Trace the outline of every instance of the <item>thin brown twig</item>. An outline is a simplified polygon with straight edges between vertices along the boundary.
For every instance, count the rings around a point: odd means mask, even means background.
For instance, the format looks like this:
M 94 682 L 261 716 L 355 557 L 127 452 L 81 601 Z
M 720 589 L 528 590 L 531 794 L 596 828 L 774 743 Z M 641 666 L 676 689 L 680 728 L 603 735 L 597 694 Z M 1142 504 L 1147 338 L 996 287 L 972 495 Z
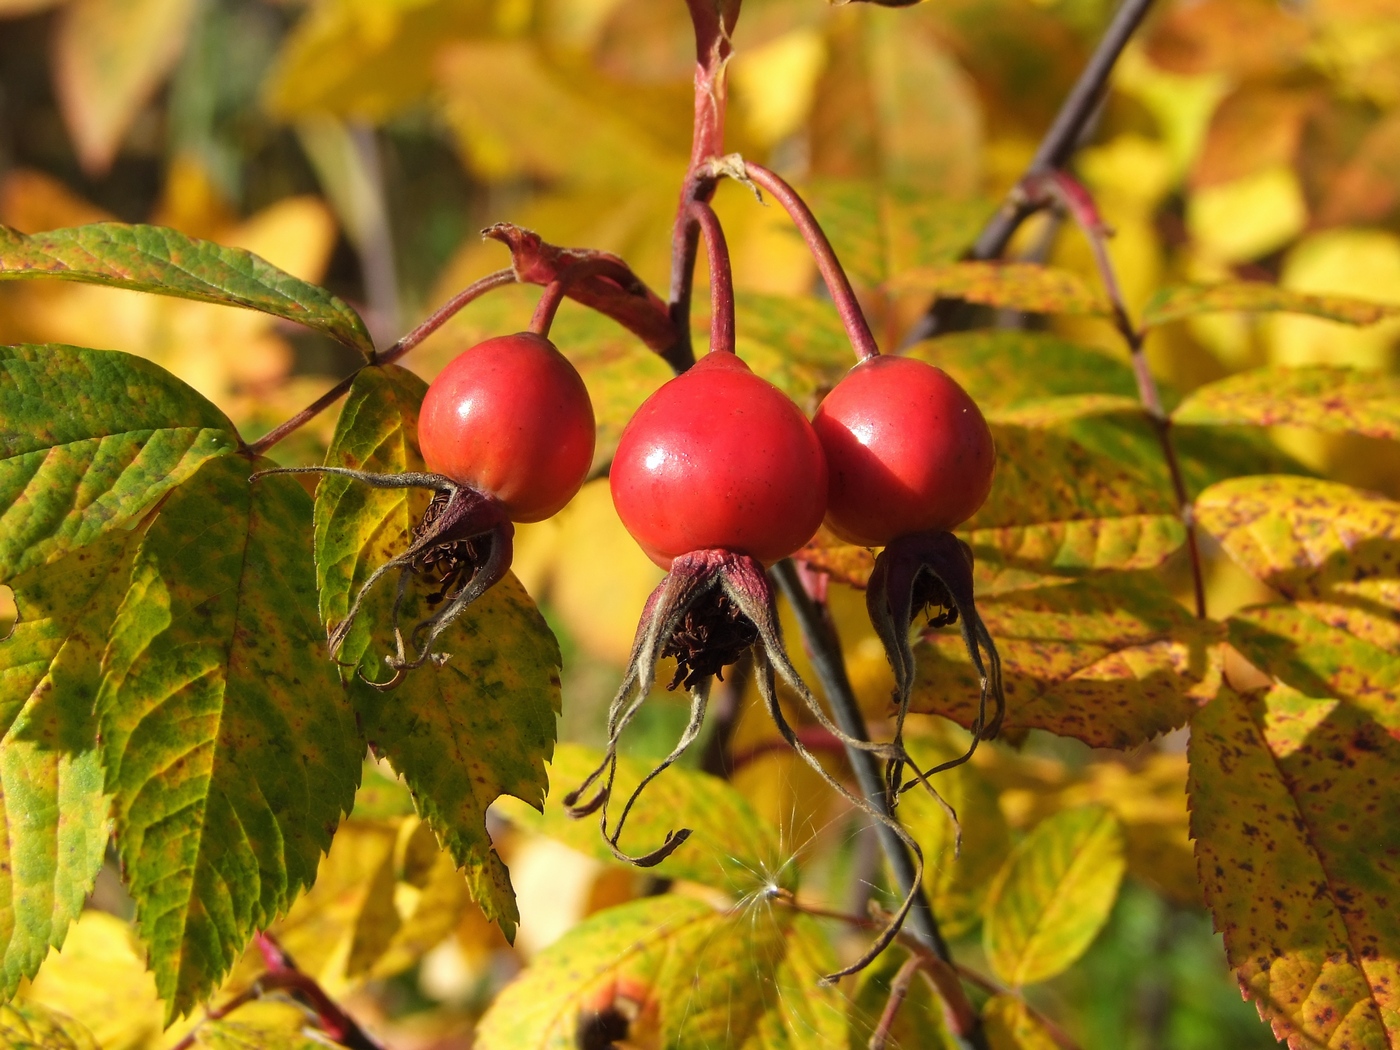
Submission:
M 1195 527 L 1193 507 L 1172 437 L 1172 420 L 1164 408 L 1160 392 L 1144 351 L 1145 332 L 1130 317 L 1107 245 L 1111 231 L 1104 222 L 1092 196 L 1082 184 L 1063 171 L 1053 171 L 1026 181 L 1026 190 L 1032 197 L 1050 201 L 1062 207 L 1076 223 L 1089 243 L 1098 273 L 1112 307 L 1114 324 L 1128 346 L 1140 398 L 1145 414 L 1156 432 L 1167 465 L 1175 499 L 1184 525 L 1192 573 L 1195 609 L 1198 618 L 1207 618 L 1207 606 L 1202 563 Z

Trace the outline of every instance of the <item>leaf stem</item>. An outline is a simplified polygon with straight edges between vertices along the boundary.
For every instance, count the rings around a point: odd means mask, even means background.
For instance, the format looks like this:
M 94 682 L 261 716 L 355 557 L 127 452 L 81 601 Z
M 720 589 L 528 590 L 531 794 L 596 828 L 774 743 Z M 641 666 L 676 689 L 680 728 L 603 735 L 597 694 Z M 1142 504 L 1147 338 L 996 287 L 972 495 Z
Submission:
M 699 200 L 689 202 L 687 210 L 697 223 L 706 242 L 711 292 L 711 320 L 710 349 L 733 353 L 735 349 L 735 300 L 730 259 L 726 240 L 719 219 L 709 203 Z
M 762 165 L 750 162 L 743 162 L 748 179 L 773 195 L 786 210 L 812 253 L 859 360 L 864 361 L 880 355 L 880 351 L 848 278 L 818 221 L 797 192 L 782 178 Z
M 794 611 L 815 670 L 821 682 L 836 724 L 850 737 L 868 741 L 869 735 L 846 671 L 838 636 L 826 611 L 807 592 L 791 559 L 782 560 L 770 570 Z M 945 965 L 952 966 L 952 957 L 926 896 L 915 884 L 915 864 L 896 833 L 881 823 L 875 827 L 899 895 L 913 894 L 908 923 L 908 935 Z M 846 752 L 862 794 L 872 806 L 895 820 L 876 756 L 848 745 Z M 970 1050 L 988 1050 L 985 1033 L 975 1015 L 964 1039 Z
M 389 364 L 400 358 L 416 347 L 464 307 L 490 290 L 515 282 L 514 271 L 507 269 L 491 274 L 475 282 L 456 295 L 411 331 L 382 353 L 376 354 L 370 364 Z M 359 372 L 358 368 L 301 411 L 246 447 L 242 452 L 250 458 L 260 456 L 336 402 L 348 392 Z
M 1112 306 L 1114 323 L 1129 348 L 1134 374 L 1144 411 L 1156 433 L 1167 465 L 1175 499 L 1184 525 L 1192 574 L 1195 611 L 1198 618 L 1207 618 L 1207 604 L 1201 555 L 1194 523 L 1194 511 L 1172 437 L 1172 420 L 1164 408 L 1159 389 L 1144 352 L 1145 333 L 1130 317 L 1107 245 L 1111 231 L 1105 223 L 1091 194 L 1081 183 L 1063 171 L 1051 171 L 1026 180 L 1026 191 L 1032 199 L 1058 205 L 1073 218 L 1088 242 L 1103 286 Z
M 620 266 L 616 261 L 606 258 L 586 258 L 570 265 L 545 287 L 529 325 L 529 331 L 547 338 L 558 309 L 569 290 L 578 281 L 597 275 L 616 277 Z

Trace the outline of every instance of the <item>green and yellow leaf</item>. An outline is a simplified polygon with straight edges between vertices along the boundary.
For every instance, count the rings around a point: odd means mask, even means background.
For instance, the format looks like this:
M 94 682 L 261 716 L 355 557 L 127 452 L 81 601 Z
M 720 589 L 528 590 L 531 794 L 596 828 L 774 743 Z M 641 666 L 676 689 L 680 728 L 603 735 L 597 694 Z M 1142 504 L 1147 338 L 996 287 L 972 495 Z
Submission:
M 107 789 L 114 795 L 118 848 L 159 989 L 172 1017 L 186 1013 L 212 991 L 254 933 L 286 910 L 299 889 L 310 883 L 342 813 L 350 810 L 364 745 L 323 643 L 315 615 L 315 577 L 310 558 L 311 502 L 298 482 L 278 475 L 250 483 L 251 464 L 234 456 L 212 461 L 168 498 L 146 533 L 105 655 L 97 708 Z
M 1281 685 L 1263 694 L 1238 695 L 1227 690 L 1194 719 L 1190 744 L 1192 829 L 1204 892 L 1242 988 L 1290 1047 L 1389 1047 L 1400 1043 L 1400 916 L 1394 906 L 1396 879 L 1394 858 L 1400 855 L 1400 827 L 1391 817 L 1400 805 L 1395 769 L 1400 768 L 1400 742 L 1359 710 L 1335 699 L 1312 699 Z
M 87 545 L 110 530 L 131 528 L 163 495 L 192 476 L 207 461 L 235 450 L 238 440 L 230 422 L 216 407 L 158 366 L 126 354 L 55 345 L 0 347 L 0 538 L 0 578 L 8 578 Z
M 0 1005 L 0 1044 L 11 1050 L 99 1050 L 98 1044 L 91 1034 L 80 1024 L 67 1016 L 34 1003 L 22 1001 Z
M 1042 981 L 1066 970 L 1088 948 L 1109 917 L 1125 867 L 1123 833 L 1117 817 L 1106 806 L 1090 805 L 1057 813 L 1041 822 L 1011 853 L 988 894 L 984 925 L 984 945 L 991 967 L 1000 978 L 1015 987 Z
M 983 1019 L 990 1050 L 1058 1050 L 1061 1045 L 1030 1012 L 1025 1002 L 1016 996 L 1003 994 L 994 996 L 983 1006 Z
M 1148 302 L 1143 315 L 1143 326 L 1152 327 L 1195 314 L 1221 312 L 1281 312 L 1305 314 L 1351 325 L 1369 325 L 1400 313 L 1400 309 L 1392 305 L 1337 295 L 1316 295 L 1260 282 L 1226 282 L 1212 285 L 1192 284 L 1163 288 Z
M 885 286 L 895 293 L 915 292 L 942 298 L 956 298 L 997 308 L 1036 313 L 1107 316 L 1111 313 L 1107 300 L 1072 272 L 1029 263 L 983 262 L 958 262 L 923 267 L 897 274 Z
M 1379 373 L 1319 365 L 1299 368 L 1265 368 L 1237 375 L 1197 388 L 1175 411 L 1174 420 L 1180 423 L 1304 427 L 1321 430 L 1355 433 L 1378 438 L 1400 438 L 1400 378 Z

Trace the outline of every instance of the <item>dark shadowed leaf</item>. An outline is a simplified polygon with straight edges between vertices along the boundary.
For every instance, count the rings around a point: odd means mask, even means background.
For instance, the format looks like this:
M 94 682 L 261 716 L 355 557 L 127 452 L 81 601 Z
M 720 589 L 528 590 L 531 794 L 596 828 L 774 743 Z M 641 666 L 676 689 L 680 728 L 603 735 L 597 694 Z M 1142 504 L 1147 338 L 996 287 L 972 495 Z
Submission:
M 720 1045 L 748 1050 L 841 1045 L 847 1025 L 842 997 L 817 983 L 832 964 L 827 943 L 809 918 L 763 900 L 733 912 L 717 911 L 701 901 L 668 895 L 639 900 L 601 912 L 579 925 L 535 958 L 530 967 L 502 992 L 479 1024 L 476 1045 L 483 1050 L 572 1050 L 611 1030 L 613 1041 L 695 1050 Z
M 552 753 L 559 700 L 559 649 L 544 620 L 513 575 L 509 575 L 475 603 L 443 637 L 439 648 L 452 655 L 444 665 L 418 668 L 390 693 L 373 690 L 355 678 L 357 671 L 376 681 L 388 676 L 382 657 L 392 651 L 391 613 L 396 583 L 386 579 L 366 602 L 339 655 L 365 732 L 376 752 L 387 758 L 409 783 L 421 812 L 466 874 L 474 899 L 510 936 L 519 917 L 508 873 L 485 828 L 486 807 L 505 793 L 538 807 L 543 803 L 547 782 L 544 764 Z M 343 478 L 327 477 L 318 488 L 315 532 L 322 621 L 334 625 L 344 618 L 351 596 L 377 566 L 407 546 L 409 529 L 419 520 L 428 502 L 428 492 L 377 489 Z M 346 402 L 327 461 L 332 464 L 385 473 L 423 469 L 417 446 L 417 412 L 427 385 L 412 373 L 394 366 L 362 370 Z M 411 624 L 427 612 L 421 587 L 405 602 L 404 623 Z
M 1190 743 L 1191 829 L 1206 897 L 1242 988 L 1289 1046 L 1388 1047 L 1400 1044 L 1400 912 L 1394 907 L 1400 856 L 1400 826 L 1392 817 L 1400 807 L 1400 743 L 1358 709 L 1337 700 L 1309 698 L 1283 686 L 1264 694 L 1238 695 L 1226 690 L 1194 718 Z
M 1122 573 L 1045 589 L 1024 591 L 978 602 L 979 611 L 998 647 L 1003 662 L 1007 702 L 1006 728 L 1041 728 L 1101 747 L 1128 748 L 1185 723 L 1197 704 L 1215 694 L 1220 678 L 1218 644 L 1224 632 L 1215 625 L 1194 619 L 1152 575 Z M 955 627 L 929 633 L 915 648 L 918 673 L 912 700 L 913 710 L 943 715 L 965 726 L 972 724 L 978 697 L 977 680 Z
M 98 223 L 28 236 L 0 225 L 0 280 L 47 278 L 98 284 L 256 310 L 308 326 L 368 355 L 374 346 L 364 323 L 351 307 L 325 290 L 287 274 L 251 252 L 189 237 L 166 227 L 112 223 Z
M 352 712 L 328 659 L 315 614 L 315 576 L 310 552 L 312 503 L 296 480 L 279 476 L 248 482 L 253 465 L 238 456 L 212 460 L 168 498 L 145 535 L 106 651 L 97 708 L 107 789 L 113 793 L 119 852 L 159 990 L 173 1018 L 205 999 L 236 959 L 254 930 L 272 922 L 310 880 L 339 820 L 351 805 L 364 750 Z
M 1243 424 L 1259 426 L 1283 425 L 1355 433 L 1380 438 L 1400 438 L 1400 378 L 1384 374 L 1324 366 L 1296 368 L 1266 368 L 1240 374 L 1198 388 L 1175 410 L 1174 421 L 1192 424 Z
M 208 459 L 230 452 L 238 446 L 232 423 L 210 402 L 155 364 L 123 353 L 54 345 L 0 347 L 0 542 L 0 578 L 12 576 L 88 544 L 110 529 L 129 528 L 172 488 L 191 476 Z
M 1166 288 L 1156 293 L 1144 308 L 1143 326 L 1152 327 L 1195 314 L 1221 312 L 1285 312 L 1305 314 L 1352 325 L 1370 325 L 1400 312 L 1400 308 L 1393 305 L 1334 295 L 1314 295 L 1264 283 L 1244 282 L 1229 282 L 1212 285 L 1183 285 Z
M 1111 312 L 1107 300 L 1074 273 L 1030 263 L 974 262 L 957 262 L 908 270 L 893 276 L 886 285 L 894 292 L 916 292 L 931 296 L 961 299 L 993 307 L 1036 313 L 1056 313 L 1106 316 Z

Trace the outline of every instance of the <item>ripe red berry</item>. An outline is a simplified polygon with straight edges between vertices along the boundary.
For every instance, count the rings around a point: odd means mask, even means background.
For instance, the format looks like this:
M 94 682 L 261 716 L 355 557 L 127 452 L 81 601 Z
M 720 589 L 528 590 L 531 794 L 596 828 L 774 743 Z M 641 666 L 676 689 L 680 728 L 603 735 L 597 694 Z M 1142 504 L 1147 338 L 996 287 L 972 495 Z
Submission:
M 827 523 L 843 539 L 865 546 L 883 546 L 898 537 L 928 530 L 950 530 L 972 516 L 985 500 L 991 486 L 996 455 L 990 430 L 975 402 L 942 370 L 913 358 L 878 356 L 857 364 L 822 402 L 812 422 L 828 459 L 830 489 Z
M 579 489 L 591 465 L 595 442 L 594 416 L 585 385 L 573 366 L 546 337 L 525 332 L 489 339 L 461 353 L 439 375 L 430 386 L 421 406 L 418 430 L 419 444 L 428 469 L 498 499 L 514 522 L 540 521 L 560 510 Z
M 733 353 L 714 351 L 654 393 L 640 408 L 623 431 L 611 471 L 611 489 L 615 505 L 625 527 L 655 562 L 668 570 L 674 557 L 692 551 L 719 547 L 770 564 L 794 552 L 813 536 L 825 512 L 827 488 L 826 461 L 814 431 L 797 406 L 776 387 L 757 376 Z

